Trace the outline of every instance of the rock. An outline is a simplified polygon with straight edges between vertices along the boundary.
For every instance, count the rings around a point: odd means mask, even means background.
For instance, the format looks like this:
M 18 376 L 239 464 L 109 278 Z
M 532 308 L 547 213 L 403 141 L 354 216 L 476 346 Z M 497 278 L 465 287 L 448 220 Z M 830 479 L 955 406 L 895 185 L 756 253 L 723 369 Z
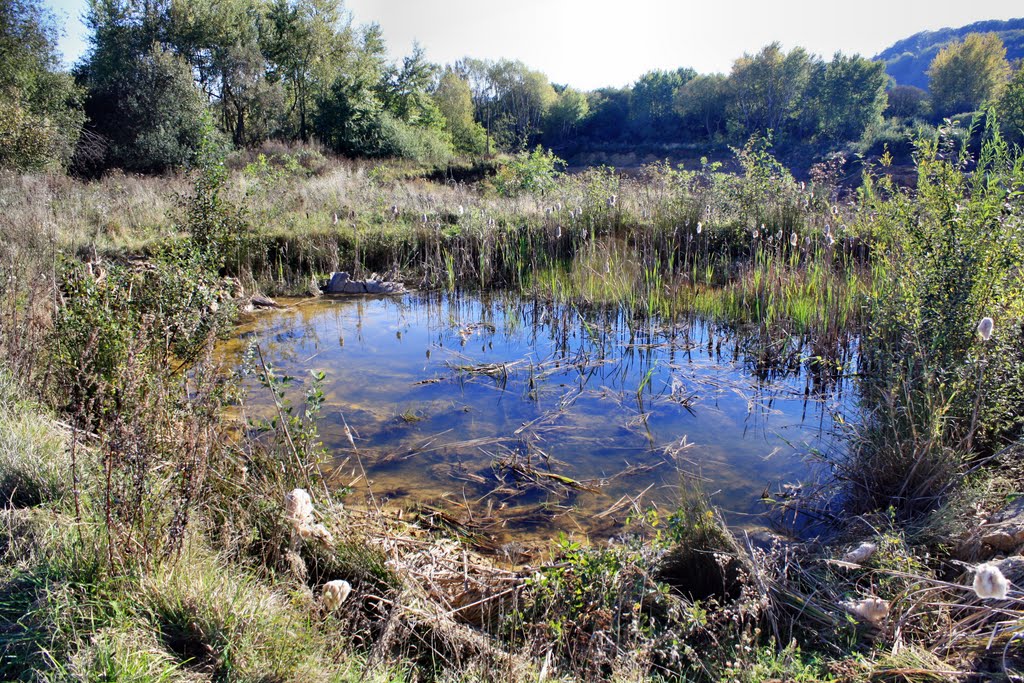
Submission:
M 324 294 L 366 294 L 385 295 L 400 294 L 405 292 L 405 287 L 401 282 L 397 282 L 373 279 L 363 280 L 351 280 L 348 272 L 334 272 L 324 288 Z
M 308 293 L 313 297 L 320 297 L 323 293 L 315 277 L 312 277 L 309 284 Z
M 1010 552 L 1024 545 L 1024 496 L 1020 496 L 1001 511 L 993 516 L 983 528 L 982 533 L 982 542 L 999 551 Z
M 258 294 L 254 294 L 250 299 L 250 304 L 255 308 L 279 308 L 280 306 L 276 301 L 271 298 Z
M 1024 587 L 1024 556 L 1016 555 L 996 561 L 992 561 L 990 564 L 994 565 L 1010 583 L 1015 585 L 1018 588 Z

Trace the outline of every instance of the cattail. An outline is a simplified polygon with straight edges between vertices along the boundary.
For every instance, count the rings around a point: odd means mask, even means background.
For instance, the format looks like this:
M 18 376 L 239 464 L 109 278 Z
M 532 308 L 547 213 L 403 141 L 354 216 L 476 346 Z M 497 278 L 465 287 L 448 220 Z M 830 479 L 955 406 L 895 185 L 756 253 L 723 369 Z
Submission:
M 330 611 L 336 611 L 349 596 L 352 589 L 350 583 L 344 580 L 333 580 L 324 584 L 322 591 L 322 597 L 325 607 Z
M 992 318 L 988 317 L 983 317 L 976 328 L 983 341 L 988 341 L 991 337 L 994 325 Z
M 979 598 L 988 598 L 1003 599 L 1007 596 L 1009 585 L 1008 581 L 997 565 L 990 563 L 985 563 L 975 567 L 975 577 L 973 583 L 973 589 Z
M 792 232 L 790 238 L 790 243 L 792 247 L 796 247 L 798 243 L 798 236 L 796 232 Z
M 313 514 L 313 507 L 311 499 L 307 491 L 301 488 L 297 488 L 285 495 L 285 513 L 291 523 L 297 528 L 307 525 Z
M 696 232 L 699 236 L 700 235 L 702 231 L 702 223 L 698 221 L 696 228 Z
M 879 598 L 875 597 L 873 598 L 866 598 L 859 601 L 850 601 L 842 603 L 846 609 L 856 616 L 874 625 L 881 623 L 889 614 L 890 607 L 888 602 Z
M 876 544 L 869 542 L 864 542 L 854 549 L 844 555 L 842 561 L 854 564 L 860 564 L 866 561 L 876 552 L 877 548 Z

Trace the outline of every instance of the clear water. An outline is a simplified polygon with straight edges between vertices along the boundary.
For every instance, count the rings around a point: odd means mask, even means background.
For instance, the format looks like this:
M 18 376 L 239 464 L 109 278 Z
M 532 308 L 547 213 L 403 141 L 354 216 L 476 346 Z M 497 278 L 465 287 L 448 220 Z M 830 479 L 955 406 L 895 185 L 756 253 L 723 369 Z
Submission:
M 500 295 L 485 297 L 410 294 L 397 298 L 319 299 L 259 314 L 241 326 L 237 338 L 223 347 L 224 360 L 241 368 L 246 349 L 257 343 L 268 363 L 298 381 L 289 389 L 291 400 L 299 404 L 314 369 L 326 372 L 326 400 L 320 419 L 321 436 L 334 457 L 331 480 L 338 488 L 354 483 L 349 501 L 363 501 L 369 496 L 400 506 L 425 505 L 444 510 L 498 543 L 575 532 L 597 537 L 613 535 L 631 510 L 655 504 L 671 507 L 680 496 L 680 482 L 697 482 L 736 526 L 761 526 L 766 510 L 762 494 L 815 476 L 808 454 L 837 449 L 836 424 L 855 408 L 848 383 L 840 378 L 853 370 L 855 352 L 839 358 L 839 379 L 828 381 L 808 370 L 808 352 L 796 344 L 768 370 L 759 359 L 765 351 L 739 332 L 694 321 L 665 328 L 631 322 L 615 310 L 587 311 Z M 271 407 L 270 395 L 249 376 L 247 411 Z M 355 435 L 355 451 L 344 432 L 346 423 Z M 364 466 L 369 480 L 358 478 Z

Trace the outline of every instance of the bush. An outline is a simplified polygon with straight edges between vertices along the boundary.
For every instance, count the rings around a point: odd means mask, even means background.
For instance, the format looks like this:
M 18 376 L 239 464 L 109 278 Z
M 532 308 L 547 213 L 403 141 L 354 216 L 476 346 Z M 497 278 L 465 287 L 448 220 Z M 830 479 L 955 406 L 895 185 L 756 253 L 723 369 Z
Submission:
M 556 179 L 559 174 L 558 167 L 566 165 L 563 160 L 555 156 L 551 150 L 546 150 L 539 146 L 530 153 L 521 153 L 500 168 L 494 180 L 495 187 L 499 194 L 510 197 L 526 193 L 536 193 L 543 194 L 554 189 L 556 185 Z

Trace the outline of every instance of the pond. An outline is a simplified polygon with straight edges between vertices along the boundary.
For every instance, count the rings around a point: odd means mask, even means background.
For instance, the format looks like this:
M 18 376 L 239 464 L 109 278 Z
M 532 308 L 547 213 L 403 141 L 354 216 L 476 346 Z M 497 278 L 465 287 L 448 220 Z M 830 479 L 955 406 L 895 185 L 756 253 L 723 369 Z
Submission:
M 585 309 L 505 295 L 477 296 L 409 293 L 400 297 L 307 300 L 256 315 L 239 326 L 237 337 L 222 347 L 224 361 L 241 368 L 256 346 L 277 373 L 298 379 L 288 390 L 288 399 L 298 406 L 315 370 L 325 372 L 319 430 L 332 456 L 330 482 L 351 489 L 350 502 L 369 500 L 436 511 L 443 518 L 465 525 L 498 544 L 578 532 L 596 538 L 612 536 L 630 514 L 654 504 L 670 507 L 697 484 L 738 528 L 765 524 L 764 492 L 781 493 L 815 475 L 814 455 L 841 449 L 841 426 L 857 406 L 848 376 L 856 371 L 855 343 L 849 342 L 826 362 L 810 362 L 812 342 L 795 338 L 770 345 L 759 343 L 756 335 L 695 320 L 669 325 L 635 321 L 613 309 Z M 246 377 L 246 412 L 270 414 L 273 399 L 250 372 Z

